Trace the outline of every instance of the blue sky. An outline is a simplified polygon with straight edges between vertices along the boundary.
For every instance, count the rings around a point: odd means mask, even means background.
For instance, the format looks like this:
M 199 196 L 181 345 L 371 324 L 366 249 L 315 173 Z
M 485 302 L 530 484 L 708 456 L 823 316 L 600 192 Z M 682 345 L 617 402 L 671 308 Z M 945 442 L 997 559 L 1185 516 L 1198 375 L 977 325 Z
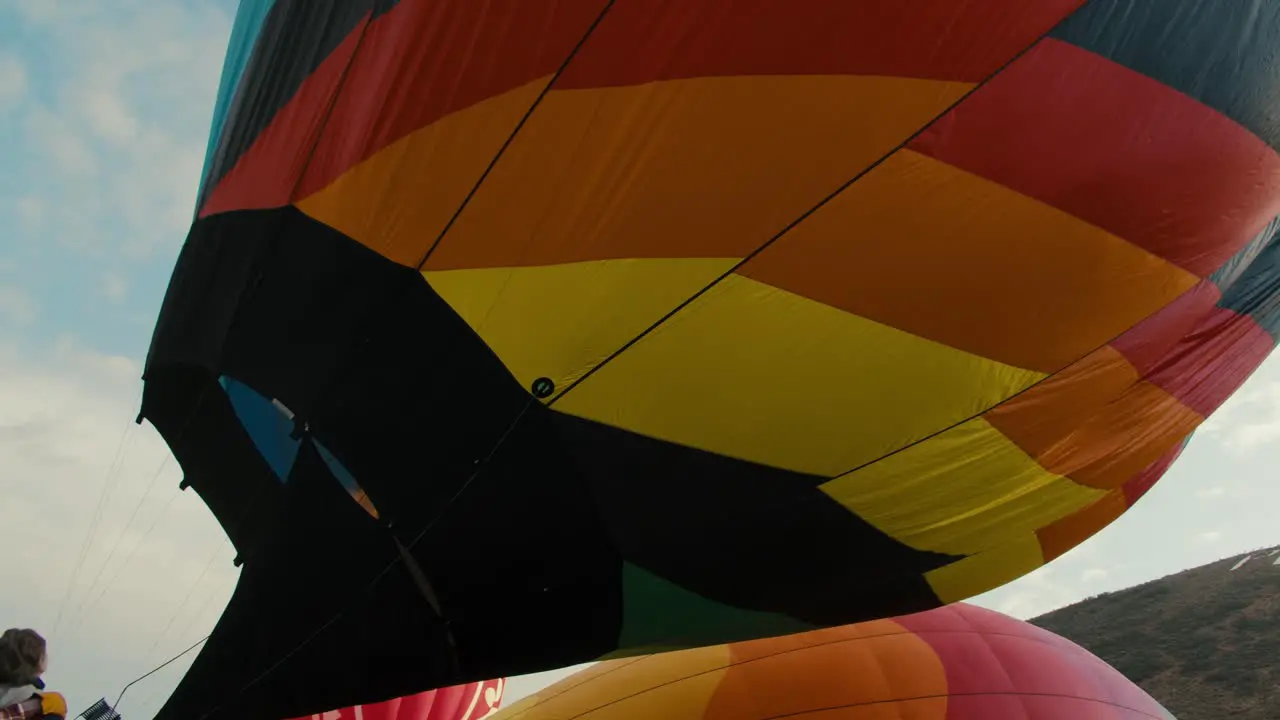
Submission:
M 235 1 L 33 0 L 0 4 L 0 95 L 5 171 L 0 177 L 0 218 L 5 228 L 3 278 L 8 282 L 21 274 L 21 284 L 8 290 L 2 303 L 9 321 L 28 324 L 23 340 L 39 344 L 68 333 L 104 352 L 135 356 L 147 340 L 157 298 L 162 292 L 190 215 L 220 65 Z
M 198 497 L 175 490 L 181 475 L 150 426 L 135 427 L 141 365 L 162 294 L 189 222 L 235 0 L 0 0 L 0 309 L 0 483 L 7 519 L 0 532 L 6 555 L 0 624 L 36 626 L 52 638 L 50 684 L 67 693 L 77 711 L 100 696 L 114 696 L 129 681 L 202 636 L 212 626 L 235 580 L 230 548 Z M 1280 356 L 1270 361 L 1201 433 L 1168 476 L 1123 519 L 1048 567 L 977 601 L 1022 617 L 1242 551 L 1280 542 L 1280 527 L 1269 517 L 1280 504 Z M 129 691 L 121 710 L 132 720 L 149 718 L 187 666 L 181 661 Z M 509 685 L 508 702 L 565 672 L 518 679 Z

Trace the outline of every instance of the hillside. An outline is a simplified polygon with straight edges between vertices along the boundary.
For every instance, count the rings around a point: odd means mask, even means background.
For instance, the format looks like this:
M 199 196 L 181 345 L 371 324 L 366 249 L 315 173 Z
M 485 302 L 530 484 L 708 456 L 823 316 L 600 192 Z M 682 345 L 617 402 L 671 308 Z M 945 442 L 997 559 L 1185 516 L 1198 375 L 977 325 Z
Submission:
M 1118 592 L 1101 595 L 1033 619 L 1033 623 L 1079 643 L 1137 682 L 1180 720 L 1280 720 L 1280 546 L 1233 557 Z

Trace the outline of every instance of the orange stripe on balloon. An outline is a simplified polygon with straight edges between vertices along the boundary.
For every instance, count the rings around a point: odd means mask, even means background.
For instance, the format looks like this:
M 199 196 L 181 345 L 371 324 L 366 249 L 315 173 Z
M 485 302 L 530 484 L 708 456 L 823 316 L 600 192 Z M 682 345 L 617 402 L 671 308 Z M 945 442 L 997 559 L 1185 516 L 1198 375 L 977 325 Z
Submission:
M 1074 217 L 970 173 L 910 151 L 901 150 L 740 268 L 742 275 L 982 357 L 1046 373 L 1055 372 L 1160 309 L 1196 283 L 1195 276 Z
M 1038 458 L 1051 452 L 1055 446 L 1140 380 L 1138 374 L 1125 358 L 1109 347 L 1104 347 L 988 411 L 984 416 L 988 422 L 1012 440 L 1029 455 Z
M 548 265 L 601 259 L 645 258 L 742 257 L 776 234 L 963 94 L 966 85 L 895 78 L 841 77 L 772 77 L 680 80 L 636 87 L 550 92 L 429 259 L 425 270 Z M 358 239 L 374 247 L 390 246 L 393 257 L 412 256 L 409 248 L 425 250 L 436 236 L 416 220 L 413 207 L 422 201 L 415 180 L 429 172 L 451 173 L 450 166 L 431 166 L 415 155 L 383 159 L 381 155 L 369 161 L 399 178 L 389 194 L 372 194 L 367 202 L 380 202 L 384 218 Z
M 468 108 L 401 139 L 349 171 L 322 190 L 299 201 L 296 205 L 305 213 L 356 240 L 394 262 L 415 267 L 460 206 L 549 78 L 543 78 Z
M 1104 495 L 1100 500 L 1045 527 L 1037 530 L 1036 534 L 1041 546 L 1045 564 L 1064 554 L 1098 532 L 1120 516 L 1128 507 L 1123 490 L 1115 490 Z
M 886 620 L 790 636 L 729 645 L 734 661 L 719 684 L 704 713 L 705 720 L 739 720 L 746 717 L 761 718 L 799 717 L 827 709 L 881 706 L 876 712 L 894 710 L 899 701 L 946 696 L 948 689 L 945 671 L 932 647 L 893 621 Z M 945 702 L 935 702 L 913 708 L 913 720 L 944 720 Z M 868 717 L 847 712 L 844 717 Z M 847 681 L 852 677 L 860 679 L 856 683 Z
M 1119 487 L 1182 440 L 1202 422 L 1204 417 L 1155 385 L 1137 379 L 1130 366 L 1109 347 L 986 413 L 986 420 L 1030 453 L 1045 469 L 1086 486 L 1107 490 Z M 1124 382 L 1127 373 L 1131 381 Z

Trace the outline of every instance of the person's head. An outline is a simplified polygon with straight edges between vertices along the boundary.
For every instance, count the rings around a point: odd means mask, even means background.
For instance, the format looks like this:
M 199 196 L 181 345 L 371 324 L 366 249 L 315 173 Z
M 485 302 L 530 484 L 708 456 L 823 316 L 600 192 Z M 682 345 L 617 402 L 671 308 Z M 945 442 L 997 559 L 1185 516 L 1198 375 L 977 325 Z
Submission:
M 34 630 L 13 628 L 5 631 L 0 637 L 0 683 L 13 685 L 31 683 L 38 679 L 47 670 L 47 648 L 45 639 Z

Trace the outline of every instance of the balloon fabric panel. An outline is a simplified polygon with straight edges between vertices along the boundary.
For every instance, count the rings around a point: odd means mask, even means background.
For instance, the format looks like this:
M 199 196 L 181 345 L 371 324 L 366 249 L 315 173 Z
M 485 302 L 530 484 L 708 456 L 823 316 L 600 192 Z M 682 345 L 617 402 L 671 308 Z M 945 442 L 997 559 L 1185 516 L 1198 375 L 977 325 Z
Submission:
M 1056 635 L 1001 614 L 961 603 L 918 614 L 787 636 L 604 663 L 594 666 L 521 700 L 497 713 L 493 720 L 619 720 L 658 717 L 686 720 L 767 720 L 786 717 L 861 720 L 972 720 L 1017 717 L 1023 720 L 1064 720 L 1088 717 L 1109 720 L 1172 720 L 1172 716 L 1136 685 L 1088 651 Z

